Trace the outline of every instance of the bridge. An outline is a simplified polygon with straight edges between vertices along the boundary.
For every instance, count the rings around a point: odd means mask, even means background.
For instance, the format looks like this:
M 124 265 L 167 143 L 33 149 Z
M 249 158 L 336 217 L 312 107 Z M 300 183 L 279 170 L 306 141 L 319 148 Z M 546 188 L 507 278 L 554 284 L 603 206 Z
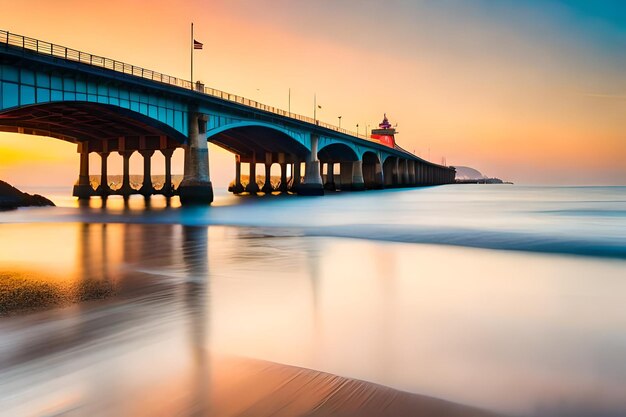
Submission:
M 74 196 L 83 199 L 96 196 L 143 194 L 179 195 L 182 203 L 210 203 L 214 199 L 209 169 L 208 141 L 235 153 L 236 175 L 231 191 L 238 193 L 294 192 L 303 195 L 323 195 L 325 190 L 358 190 L 436 185 L 454 183 L 455 168 L 435 164 L 417 157 L 394 144 L 390 146 L 367 136 L 238 96 L 125 63 L 0 30 L 0 131 L 47 136 L 76 144 L 80 159 L 79 176 L 73 190 Z M 123 157 L 123 180 L 120 188 L 112 190 L 106 180 L 108 173 L 107 157 L 116 151 Z M 159 190 L 154 188 L 151 178 L 151 159 L 156 151 L 163 153 L 165 164 L 165 182 Z M 130 158 L 136 152 L 142 155 L 144 162 L 143 185 L 138 189 L 131 187 L 129 171 Z M 176 190 L 172 183 L 171 160 L 173 152 L 180 147 L 185 151 L 184 176 Z M 101 185 L 92 188 L 89 177 L 89 153 L 97 153 L 101 158 Z M 280 164 L 281 180 L 276 189 L 270 183 L 271 164 Z M 265 182 L 261 188 L 256 182 L 258 162 L 265 165 Z M 249 182 L 242 182 L 241 163 L 249 165 Z

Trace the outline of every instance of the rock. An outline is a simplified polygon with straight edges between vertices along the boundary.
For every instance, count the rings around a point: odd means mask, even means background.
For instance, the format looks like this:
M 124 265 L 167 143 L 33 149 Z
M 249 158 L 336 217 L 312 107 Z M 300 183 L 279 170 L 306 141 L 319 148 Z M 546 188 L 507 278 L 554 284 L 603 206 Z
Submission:
M 22 192 L 16 188 L 5 182 L 0 180 L 0 209 L 13 209 L 18 207 L 35 206 L 56 206 L 53 202 L 46 198 L 38 194 L 32 195 Z

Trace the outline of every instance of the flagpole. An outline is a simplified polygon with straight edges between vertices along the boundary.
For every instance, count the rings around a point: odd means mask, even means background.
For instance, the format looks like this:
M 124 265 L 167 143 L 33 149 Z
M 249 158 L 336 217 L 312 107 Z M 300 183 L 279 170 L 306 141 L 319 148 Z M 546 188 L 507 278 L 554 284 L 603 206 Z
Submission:
M 194 43 L 194 38 L 193 21 L 191 24 L 191 78 L 191 86 L 192 90 L 194 89 L 193 86 L 193 63 Z

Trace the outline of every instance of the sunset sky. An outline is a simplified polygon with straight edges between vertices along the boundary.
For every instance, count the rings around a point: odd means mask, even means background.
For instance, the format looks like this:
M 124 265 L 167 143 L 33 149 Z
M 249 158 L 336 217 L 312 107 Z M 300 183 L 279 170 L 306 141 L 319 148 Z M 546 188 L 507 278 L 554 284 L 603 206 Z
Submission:
M 619 0 L 465 0 L 450 1 L 373 0 L 176 0 L 93 0 L 0 0 L 0 29 L 6 30 L 119 60 L 182 78 L 189 78 L 189 22 L 195 22 L 196 37 L 206 48 L 196 54 L 194 75 L 206 85 L 286 109 L 289 87 L 292 92 L 292 111 L 312 117 L 314 93 L 323 109 L 318 112 L 319 119 L 333 124 L 341 114 L 343 128 L 379 124 L 385 111 L 399 130 L 397 141 L 401 146 L 435 162 L 471 166 L 488 175 L 524 184 L 626 184 L 626 2 Z M 0 133 L 0 178 L 16 184 L 71 185 L 79 169 L 75 146 L 53 139 Z M 211 174 L 218 187 L 234 176 L 233 156 L 211 149 Z M 177 160 L 177 171 L 182 172 L 181 159 Z

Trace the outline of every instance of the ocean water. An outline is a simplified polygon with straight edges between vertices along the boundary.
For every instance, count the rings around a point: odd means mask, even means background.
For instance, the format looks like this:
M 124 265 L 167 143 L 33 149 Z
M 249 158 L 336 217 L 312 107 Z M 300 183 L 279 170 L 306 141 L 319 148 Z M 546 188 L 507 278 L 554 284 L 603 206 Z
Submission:
M 59 208 L 28 208 L 0 213 L 0 278 L 4 298 L 0 299 L 0 415 L 151 415 L 134 398 L 155 391 L 154 382 L 180 376 L 188 388 L 224 382 L 198 377 L 198 352 L 265 360 L 319 370 L 512 415 L 547 416 L 626 416 L 626 187 L 528 187 L 513 185 L 460 185 L 414 189 L 331 194 L 319 199 L 290 196 L 238 197 L 218 193 L 212 207 L 183 208 L 174 200 L 109 199 L 104 208 L 98 199 L 80 208 L 65 189 L 33 190 L 52 197 Z M 183 405 L 175 406 L 177 415 L 193 415 Z

